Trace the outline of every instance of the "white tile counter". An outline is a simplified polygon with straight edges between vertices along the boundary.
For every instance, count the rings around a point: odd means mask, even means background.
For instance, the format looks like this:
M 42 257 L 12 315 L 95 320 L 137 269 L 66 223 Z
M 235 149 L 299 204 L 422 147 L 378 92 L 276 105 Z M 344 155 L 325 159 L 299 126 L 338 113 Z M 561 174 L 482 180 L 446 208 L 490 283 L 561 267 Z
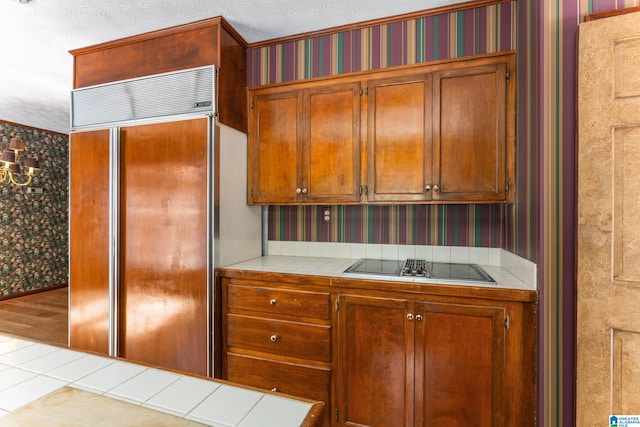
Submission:
M 82 390 L 191 421 L 217 427 L 262 427 L 267 426 L 298 427 L 304 423 L 314 404 L 307 401 L 292 399 L 211 380 L 188 376 L 114 359 L 35 342 L 0 334 L 0 425 L 4 425 L 3 418 L 9 420 L 11 414 L 23 407 L 65 387 L 69 387 Z
M 473 285 L 493 288 L 532 291 L 536 291 L 535 264 L 525 260 L 507 252 L 496 249 L 494 254 L 485 248 L 481 251 L 467 250 L 466 252 L 458 249 L 447 253 L 441 251 L 434 260 L 433 252 L 429 253 L 423 252 L 406 254 L 406 258 L 421 257 L 439 262 L 454 262 L 478 264 L 496 281 L 496 285 Z M 349 258 L 313 256 L 271 255 L 252 259 L 224 267 L 226 269 L 233 269 L 250 271 L 308 275 L 332 277 L 343 277 L 343 272 L 360 258 L 368 257 L 373 258 L 380 254 L 369 254 L 365 252 L 358 252 L 359 258 Z M 420 279 L 402 278 L 400 281 L 421 283 Z M 401 259 L 390 257 L 383 257 L 387 259 Z M 474 255 L 477 251 L 481 255 Z

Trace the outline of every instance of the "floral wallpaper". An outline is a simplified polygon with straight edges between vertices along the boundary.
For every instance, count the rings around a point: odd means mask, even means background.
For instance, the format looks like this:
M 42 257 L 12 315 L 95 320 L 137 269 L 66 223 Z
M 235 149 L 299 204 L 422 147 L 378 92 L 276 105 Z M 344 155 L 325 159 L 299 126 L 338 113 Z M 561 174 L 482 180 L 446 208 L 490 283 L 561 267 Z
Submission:
M 18 136 L 24 140 L 26 152 L 34 156 L 39 160 L 41 168 L 30 185 L 25 188 L 0 182 L 0 298 L 14 294 L 68 283 L 68 136 L 62 134 L 0 121 L 0 150 L 4 150 L 13 136 Z M 44 189 L 41 194 L 28 193 L 28 187 Z

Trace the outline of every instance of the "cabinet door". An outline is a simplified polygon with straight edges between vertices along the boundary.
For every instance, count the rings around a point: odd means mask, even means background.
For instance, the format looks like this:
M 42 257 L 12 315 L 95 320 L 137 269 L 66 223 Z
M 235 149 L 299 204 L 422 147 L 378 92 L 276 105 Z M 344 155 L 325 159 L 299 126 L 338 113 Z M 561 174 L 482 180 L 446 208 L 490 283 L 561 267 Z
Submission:
M 306 197 L 304 201 L 329 203 L 352 202 L 359 200 L 360 161 L 360 83 L 335 84 L 311 89 L 304 91 L 304 110 L 303 114 L 304 138 L 302 182 L 300 184 Z
M 505 308 L 427 303 L 417 303 L 416 313 L 416 426 L 455 426 L 498 427 L 504 425 L 504 403 L 505 341 Z
M 207 231 L 208 119 L 195 119 L 122 128 L 120 138 L 120 248 L 119 271 L 120 276 L 119 303 L 119 356 L 133 360 L 196 374 L 208 375 L 208 284 Z
M 110 135 L 109 130 L 72 133 L 70 137 L 70 217 L 69 242 L 70 246 L 69 285 L 69 345 L 75 348 L 109 355 L 110 292 L 109 288 L 110 196 Z
M 248 154 L 248 203 L 277 204 L 295 203 L 298 198 L 297 190 L 301 181 L 299 162 L 299 152 L 301 148 L 298 144 L 301 138 L 301 118 L 302 96 L 300 91 L 290 91 L 286 92 L 272 92 L 250 95 L 250 128 Z
M 368 200 L 389 202 L 416 201 L 431 200 L 431 192 L 427 187 L 432 179 L 432 74 L 418 74 L 401 77 L 368 81 L 368 107 Z
M 404 300 L 361 297 L 340 295 L 339 300 L 339 351 L 337 388 L 338 400 L 338 425 L 349 425 L 386 427 L 391 426 L 413 426 L 414 388 L 413 368 L 414 352 L 414 321 L 407 319 L 412 312 L 413 303 Z
M 436 72 L 435 77 L 436 106 L 434 112 L 437 130 L 435 134 L 433 199 L 438 200 L 473 201 L 506 201 L 506 106 L 507 68 L 505 63 L 494 64 Z

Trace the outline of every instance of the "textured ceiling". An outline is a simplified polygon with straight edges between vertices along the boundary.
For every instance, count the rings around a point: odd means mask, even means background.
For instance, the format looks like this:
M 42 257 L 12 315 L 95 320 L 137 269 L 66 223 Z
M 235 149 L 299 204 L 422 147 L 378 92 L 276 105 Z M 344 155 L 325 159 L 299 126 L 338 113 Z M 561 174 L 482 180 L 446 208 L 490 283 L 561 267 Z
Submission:
M 0 69 L 0 119 L 21 124 L 63 133 L 67 133 L 69 128 L 69 92 L 72 86 L 72 57 L 68 52 L 73 49 L 221 15 L 250 43 L 368 20 L 434 8 L 466 0 L 196 0 L 34 0 L 24 3 L 18 0 L 0 0 L 0 53 L 3 60 Z

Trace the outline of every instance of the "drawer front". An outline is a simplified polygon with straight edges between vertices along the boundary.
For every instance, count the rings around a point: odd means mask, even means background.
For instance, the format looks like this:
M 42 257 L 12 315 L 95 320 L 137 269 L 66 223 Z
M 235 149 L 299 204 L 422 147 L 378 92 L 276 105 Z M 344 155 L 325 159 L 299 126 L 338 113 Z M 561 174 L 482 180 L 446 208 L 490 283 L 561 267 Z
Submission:
M 329 368 L 325 369 L 281 362 L 248 356 L 228 353 L 227 358 L 226 370 L 227 374 L 225 379 L 232 382 L 295 396 L 325 402 L 324 426 L 329 426 L 331 418 L 328 416 L 330 404 L 330 394 L 331 372 Z
M 331 362 L 330 334 L 332 329 L 328 326 L 316 325 L 287 321 L 230 314 L 227 317 L 227 345 L 231 347 L 237 347 L 267 352 L 292 357 L 297 357 L 326 362 Z
M 330 319 L 330 294 L 326 293 L 280 289 L 264 287 L 250 286 L 230 284 L 228 288 L 227 304 L 229 308 L 257 311 L 267 313 L 326 319 Z

